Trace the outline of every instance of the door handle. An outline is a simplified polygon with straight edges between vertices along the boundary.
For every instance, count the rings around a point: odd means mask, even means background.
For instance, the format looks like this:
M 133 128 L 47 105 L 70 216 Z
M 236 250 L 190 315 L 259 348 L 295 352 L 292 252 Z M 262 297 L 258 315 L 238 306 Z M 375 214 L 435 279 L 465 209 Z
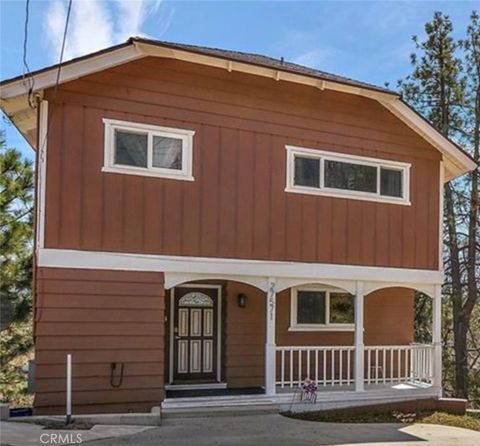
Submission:
M 179 340 L 181 337 L 177 335 L 175 335 L 174 338 L 175 340 Z

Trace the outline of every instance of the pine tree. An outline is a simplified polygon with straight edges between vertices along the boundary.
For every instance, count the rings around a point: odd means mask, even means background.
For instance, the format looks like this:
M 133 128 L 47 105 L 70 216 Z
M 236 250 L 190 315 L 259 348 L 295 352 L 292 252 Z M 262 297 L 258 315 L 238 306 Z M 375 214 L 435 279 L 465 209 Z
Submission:
M 473 56 L 472 43 L 467 45 L 472 56 L 463 62 L 458 56 L 459 51 L 467 47 L 466 42 L 456 41 L 452 38 L 453 27 L 450 18 L 440 12 L 436 12 L 432 21 L 425 25 L 426 39 L 422 42 L 416 37 L 412 38 L 416 45 L 416 51 L 422 56 L 412 55 L 411 60 L 413 71 L 411 75 L 399 83 L 405 99 L 419 111 L 441 132 L 452 139 L 465 143 L 466 130 L 471 119 L 466 110 L 472 102 L 471 92 L 476 89 L 472 86 Z M 464 227 L 472 231 L 474 240 L 478 235 L 478 225 L 469 223 L 478 218 L 478 171 L 445 185 L 444 214 L 445 246 L 444 263 L 446 278 L 444 292 L 451 301 L 447 308 L 451 308 L 453 319 L 454 359 L 454 393 L 460 397 L 468 397 L 468 354 L 467 337 L 469 332 L 470 318 L 476 298 L 471 298 L 470 292 L 465 285 L 465 275 L 470 278 L 469 265 L 473 260 L 474 272 L 476 255 L 470 256 L 468 250 L 470 235 L 464 236 Z M 475 28 L 478 32 L 478 20 L 473 20 L 468 32 L 469 41 L 478 39 Z M 469 198 L 465 191 L 474 191 Z M 475 288 L 478 295 L 478 283 Z
M 17 150 L 6 147 L 4 134 L 0 133 L 0 140 L 0 291 L 0 299 L 8 300 L 15 313 L 15 317 L 22 320 L 30 314 L 31 306 L 32 259 L 33 239 L 32 221 L 33 217 L 33 171 L 31 162 L 23 158 Z
M 477 346 L 480 341 L 480 334 L 471 328 L 480 326 L 480 311 L 478 307 L 480 290 L 480 210 L 479 201 L 480 171 L 478 165 L 480 161 L 480 20 L 477 12 L 473 11 L 470 18 L 470 24 L 467 29 L 467 37 L 461 43 L 465 53 L 465 70 L 467 75 L 465 113 L 465 125 L 462 133 L 464 145 L 470 148 L 473 157 L 477 163 L 477 168 L 469 174 L 466 192 L 461 204 L 464 204 L 460 210 L 461 225 L 467 228 L 464 244 L 466 248 L 465 260 L 466 282 L 466 294 L 459 317 L 462 321 L 461 342 L 467 345 L 468 350 L 465 354 L 465 358 L 462 368 L 466 368 L 465 372 L 470 376 L 474 375 L 468 372 L 479 368 L 475 362 L 480 360 L 480 347 Z M 469 355 L 470 349 L 467 342 L 467 338 L 469 329 L 471 334 L 470 344 L 473 348 L 473 355 Z M 467 383 L 467 389 L 478 386 L 470 379 Z

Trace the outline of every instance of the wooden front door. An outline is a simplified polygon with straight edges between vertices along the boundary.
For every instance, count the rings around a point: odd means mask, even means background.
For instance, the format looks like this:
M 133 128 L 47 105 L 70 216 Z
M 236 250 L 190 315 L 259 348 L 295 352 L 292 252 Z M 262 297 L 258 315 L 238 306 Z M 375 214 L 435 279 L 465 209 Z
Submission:
M 174 298 L 173 360 L 174 364 L 173 376 L 175 382 L 215 382 L 217 378 L 217 362 L 218 316 L 218 288 L 189 287 L 183 286 L 175 289 Z

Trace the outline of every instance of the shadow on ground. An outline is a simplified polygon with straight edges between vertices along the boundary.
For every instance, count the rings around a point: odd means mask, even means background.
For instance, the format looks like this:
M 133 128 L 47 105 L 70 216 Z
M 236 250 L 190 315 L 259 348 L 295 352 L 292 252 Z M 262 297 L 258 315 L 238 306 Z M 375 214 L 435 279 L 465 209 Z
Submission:
M 88 445 L 104 446 L 108 445 L 123 446 L 147 446 L 151 445 L 174 446 L 211 446 L 216 445 L 231 446 L 302 446 L 343 445 L 368 445 L 381 446 L 385 445 L 400 446 L 407 445 L 472 446 L 480 444 L 480 434 L 462 429 L 431 425 L 373 424 L 348 424 L 322 423 L 291 419 L 275 414 L 194 418 L 174 418 L 164 420 L 162 426 L 133 435 L 112 440 L 91 441 Z

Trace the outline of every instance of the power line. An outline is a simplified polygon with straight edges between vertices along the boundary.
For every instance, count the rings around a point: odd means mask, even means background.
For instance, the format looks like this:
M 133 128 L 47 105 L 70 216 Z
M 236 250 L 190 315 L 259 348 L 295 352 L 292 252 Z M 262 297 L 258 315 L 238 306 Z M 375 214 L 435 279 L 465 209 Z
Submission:
M 61 48 L 58 65 L 56 80 L 52 97 L 52 105 L 54 104 L 57 94 L 60 78 L 63 59 L 69 22 L 72 6 L 73 0 L 69 0 L 66 17 Z M 51 126 L 52 117 L 52 113 L 53 107 L 48 107 L 47 122 L 46 131 L 42 141 L 37 141 L 37 160 L 44 163 L 46 162 L 45 155 L 45 150 Z M 41 199 L 42 201 L 41 193 L 38 193 L 37 198 L 37 204 L 39 210 L 42 206 Z M 37 172 L 40 172 L 38 165 L 37 166 Z M 45 181 L 45 178 L 42 179 Z M 37 221 L 37 225 L 39 224 Z
M 34 79 L 31 73 L 31 71 L 27 62 L 28 31 L 29 17 L 29 12 L 30 0 L 26 0 L 25 9 L 24 39 L 23 44 L 23 81 L 24 85 L 27 90 L 28 94 L 28 103 L 31 108 L 35 108 L 35 103 L 32 96 L 34 87 Z
M 66 42 L 69 21 L 71 12 L 72 4 L 73 0 L 69 0 L 64 30 L 61 48 L 59 59 L 58 68 L 55 86 L 54 89 L 54 97 L 55 99 L 59 83 L 62 63 L 63 59 Z
M 66 17 L 59 59 L 56 80 L 53 93 L 51 102 L 54 103 L 56 98 L 60 79 L 62 65 L 66 43 L 68 28 L 71 12 L 73 0 L 69 0 Z M 47 128 L 45 136 L 42 142 L 42 147 L 38 149 L 39 151 L 39 156 L 42 156 L 45 145 L 47 141 L 51 125 L 51 120 L 53 107 L 49 107 L 48 111 L 47 122 Z

